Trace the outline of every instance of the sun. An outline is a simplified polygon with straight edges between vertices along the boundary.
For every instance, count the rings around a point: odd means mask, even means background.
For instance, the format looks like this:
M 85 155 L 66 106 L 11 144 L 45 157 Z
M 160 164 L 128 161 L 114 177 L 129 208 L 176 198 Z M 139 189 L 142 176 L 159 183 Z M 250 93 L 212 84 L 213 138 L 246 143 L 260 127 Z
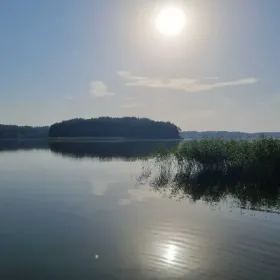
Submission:
M 186 21 L 186 16 L 183 9 L 182 9 L 175 7 L 168 7 L 163 9 L 156 15 L 155 20 L 155 26 L 158 31 L 163 35 L 169 37 L 178 36 L 182 31 L 185 25 Z

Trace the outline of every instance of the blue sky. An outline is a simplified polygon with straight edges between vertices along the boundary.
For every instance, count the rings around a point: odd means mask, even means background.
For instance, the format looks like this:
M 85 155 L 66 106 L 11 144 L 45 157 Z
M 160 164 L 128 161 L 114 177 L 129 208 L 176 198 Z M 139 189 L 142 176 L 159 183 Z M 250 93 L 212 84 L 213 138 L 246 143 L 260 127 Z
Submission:
M 43 125 L 66 119 L 77 117 L 120 116 L 132 115 L 160 120 L 170 120 L 185 130 L 229 130 L 252 131 L 280 131 L 280 86 L 279 82 L 280 58 L 280 20 L 279 16 L 280 0 L 179 0 L 175 1 L 125 0 L 0 0 L 0 98 L 0 123 L 12 124 Z M 164 37 L 154 28 L 154 16 L 168 1 L 183 7 L 191 24 L 179 36 L 171 38 Z

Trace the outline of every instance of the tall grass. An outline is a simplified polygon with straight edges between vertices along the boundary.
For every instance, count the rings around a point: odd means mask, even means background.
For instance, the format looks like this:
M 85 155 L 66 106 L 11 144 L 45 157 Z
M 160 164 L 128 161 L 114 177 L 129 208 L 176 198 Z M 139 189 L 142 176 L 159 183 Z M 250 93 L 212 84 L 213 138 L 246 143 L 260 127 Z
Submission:
M 168 153 L 174 155 L 179 164 L 191 164 L 197 168 L 197 172 L 202 172 L 207 170 L 218 171 L 228 175 L 245 176 L 253 176 L 257 179 L 268 180 L 273 179 L 280 179 L 280 140 L 269 138 L 260 138 L 260 139 L 248 141 L 249 140 L 230 140 L 208 139 L 189 141 L 185 142 L 180 146 Z
M 230 196 L 238 200 L 243 208 L 248 204 L 252 207 L 258 208 L 265 206 L 280 208 L 280 140 L 262 137 L 256 140 L 229 140 L 207 139 L 188 141 L 182 143 L 174 149 L 170 150 L 162 149 L 157 152 L 152 163 L 152 167 L 149 172 L 145 171 L 147 176 L 141 176 L 149 182 L 151 186 L 158 190 L 162 190 L 168 187 L 171 191 L 171 195 L 178 195 L 187 196 L 195 201 L 201 199 L 208 201 L 216 202 L 226 197 Z

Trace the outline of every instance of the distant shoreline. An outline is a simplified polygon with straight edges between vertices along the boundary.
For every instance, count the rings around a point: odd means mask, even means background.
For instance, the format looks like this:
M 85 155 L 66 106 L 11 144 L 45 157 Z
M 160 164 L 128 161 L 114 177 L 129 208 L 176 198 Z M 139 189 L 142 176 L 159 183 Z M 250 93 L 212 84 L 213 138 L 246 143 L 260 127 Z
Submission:
M 168 141 L 181 141 L 185 139 L 181 138 L 160 139 L 144 138 L 132 138 L 112 137 L 43 137 L 41 138 L 0 138 L 0 141 L 15 141 L 19 142 L 24 141 L 31 141 L 62 142 L 156 142 L 161 141 L 159 142 Z
M 167 141 L 165 142 L 176 141 L 180 141 L 184 139 L 180 138 L 162 139 L 140 138 L 133 138 L 113 137 L 50 137 L 47 139 L 51 142 L 160 142 Z

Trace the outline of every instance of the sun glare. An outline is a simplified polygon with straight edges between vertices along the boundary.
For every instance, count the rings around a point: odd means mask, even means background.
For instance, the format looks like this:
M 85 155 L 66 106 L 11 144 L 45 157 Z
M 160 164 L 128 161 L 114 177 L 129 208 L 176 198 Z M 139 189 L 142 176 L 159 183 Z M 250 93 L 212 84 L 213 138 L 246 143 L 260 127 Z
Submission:
M 168 7 L 161 10 L 156 16 L 155 20 L 155 24 L 156 28 L 162 35 L 171 37 L 172 36 L 178 36 L 182 31 L 185 25 L 186 21 L 186 16 L 183 10 L 179 8 L 172 7 Z
M 169 244 L 164 256 L 165 258 L 168 262 L 172 262 L 174 260 L 176 253 L 176 246 L 172 244 Z

